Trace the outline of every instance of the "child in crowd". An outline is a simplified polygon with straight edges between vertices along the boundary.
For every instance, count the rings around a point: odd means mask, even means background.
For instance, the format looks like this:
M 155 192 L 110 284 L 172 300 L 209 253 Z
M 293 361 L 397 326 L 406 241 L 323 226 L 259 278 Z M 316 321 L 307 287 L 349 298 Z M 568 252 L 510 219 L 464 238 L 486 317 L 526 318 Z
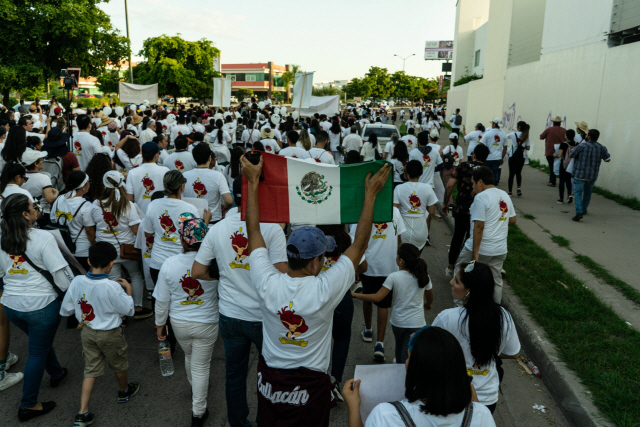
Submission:
M 119 385 L 118 402 L 125 403 L 138 392 L 140 387 L 137 382 L 128 382 L 127 370 L 129 366 L 126 353 L 127 345 L 124 337 L 121 317 L 134 315 L 134 307 L 131 285 L 125 279 L 118 279 L 117 283 L 107 278 L 117 257 L 117 253 L 113 245 L 107 242 L 96 242 L 89 250 L 88 262 L 91 268 L 85 276 L 76 276 L 71 283 L 61 306 L 60 314 L 65 317 L 74 314 L 82 326 L 81 338 L 85 365 L 80 410 L 75 419 L 74 427 L 84 427 L 93 423 L 95 416 L 89 412 L 89 402 L 96 378 L 104 374 L 105 358 L 114 372 Z
M 396 342 L 395 353 L 395 362 L 404 364 L 408 356 L 407 351 L 409 341 L 412 334 L 425 326 L 424 309 L 430 310 L 433 302 L 432 284 L 428 273 L 426 261 L 420 257 L 420 252 L 417 247 L 411 244 L 405 243 L 398 248 L 396 260 L 399 270 L 389 275 L 378 292 L 374 294 L 361 294 L 352 292 L 352 296 L 361 300 L 371 302 L 378 302 L 383 299 L 393 290 L 392 312 L 390 321 Z

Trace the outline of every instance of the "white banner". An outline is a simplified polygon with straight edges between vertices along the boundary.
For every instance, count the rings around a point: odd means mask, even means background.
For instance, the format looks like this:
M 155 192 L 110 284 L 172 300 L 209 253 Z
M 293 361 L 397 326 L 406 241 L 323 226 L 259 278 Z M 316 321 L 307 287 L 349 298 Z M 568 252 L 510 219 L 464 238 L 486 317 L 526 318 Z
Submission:
M 148 100 L 150 104 L 156 104 L 158 100 L 158 84 L 148 85 L 140 85 L 122 82 L 119 82 L 119 101 L 125 103 L 132 103 L 139 104 L 146 100 Z
M 213 78 L 213 88 L 214 86 L 212 104 L 215 107 L 229 108 L 231 104 L 230 99 L 232 87 L 231 78 Z
M 293 89 L 291 108 L 296 109 L 300 109 L 309 108 L 311 103 L 313 84 L 313 76 L 314 72 L 307 72 L 305 73 L 297 73 L 295 76 L 295 81 Z
M 332 96 L 321 96 L 323 97 L 310 96 L 309 108 L 295 109 L 300 112 L 300 116 L 312 116 L 316 113 L 321 114 L 326 114 L 329 118 L 340 111 L 340 95 L 334 95 Z

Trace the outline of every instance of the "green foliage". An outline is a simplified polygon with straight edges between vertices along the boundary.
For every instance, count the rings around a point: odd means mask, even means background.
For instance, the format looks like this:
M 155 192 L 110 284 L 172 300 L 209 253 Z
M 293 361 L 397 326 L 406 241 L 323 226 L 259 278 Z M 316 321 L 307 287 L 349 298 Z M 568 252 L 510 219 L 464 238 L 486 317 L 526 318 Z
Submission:
M 274 91 L 273 90 L 272 95 L 275 98 L 273 99 L 279 100 L 279 99 L 282 95 L 282 93 L 278 91 Z
M 343 87 L 343 91 L 351 98 L 356 97 L 361 97 L 365 98 L 371 95 L 372 89 L 373 80 L 369 78 L 365 77 L 366 78 L 353 78 L 348 84 Z
M 248 97 L 253 96 L 254 93 L 252 89 L 244 88 L 239 88 L 237 92 L 239 100 L 240 101 L 245 98 Z
M 535 219 L 535 216 L 531 214 L 525 214 L 522 216 L 526 219 L 533 220 Z
M 312 95 L 315 96 L 325 96 L 338 95 L 342 96 L 343 92 L 342 93 L 339 89 L 332 87 L 324 87 L 320 88 L 313 88 L 312 91 Z
M 291 70 L 284 73 L 283 73 L 282 77 L 285 89 L 286 88 L 288 88 L 290 84 L 294 84 L 295 82 L 295 74 L 301 72 L 301 66 L 297 64 L 291 64 Z
M 0 83 L 5 101 L 8 100 L 10 90 L 22 90 L 40 86 L 49 80 L 58 78 L 60 69 L 71 67 L 80 67 L 82 76 L 97 75 L 104 70 L 109 62 L 116 64 L 126 58 L 130 51 L 128 39 L 120 35 L 118 31 L 112 27 L 109 16 L 97 6 L 104 0 L 43 0 L 26 2 L 22 0 L 0 0 L 0 8 L 2 19 L 0 27 L 0 39 L 6 48 L 0 50 Z
M 204 39 L 192 42 L 183 39 L 178 35 L 174 36 L 161 35 L 161 36 L 148 38 L 143 43 L 143 49 L 138 53 L 145 58 L 145 62 L 141 63 L 133 69 L 134 83 L 145 84 L 153 84 L 158 83 L 158 89 L 160 94 L 170 94 L 176 99 L 180 97 L 192 97 L 201 99 L 210 98 L 213 92 L 213 77 L 219 77 L 220 73 L 212 69 L 213 58 L 218 57 L 220 52 L 210 40 Z
M 378 67 L 372 66 L 365 75 L 365 78 L 371 78 L 371 95 L 375 100 L 377 99 L 390 97 L 394 89 L 392 81 L 387 69 Z
M 468 75 L 466 75 L 459 79 L 454 82 L 453 84 L 454 88 L 456 86 L 462 85 L 474 80 L 482 79 L 484 77 L 481 75 L 474 74 Z
M 119 70 L 109 70 L 102 74 L 97 77 L 97 84 L 102 93 L 107 94 L 114 94 L 119 93 L 119 82 L 122 80 L 120 76 Z
M 552 235 L 551 240 L 559 246 L 562 247 L 569 247 L 570 245 L 570 241 L 562 236 Z

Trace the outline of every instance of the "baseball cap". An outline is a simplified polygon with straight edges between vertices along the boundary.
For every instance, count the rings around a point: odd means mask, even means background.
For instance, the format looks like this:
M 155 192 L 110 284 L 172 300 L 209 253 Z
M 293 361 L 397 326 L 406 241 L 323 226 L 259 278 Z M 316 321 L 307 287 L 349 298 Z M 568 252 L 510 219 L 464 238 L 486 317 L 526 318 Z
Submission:
M 439 138 L 439 133 L 436 129 L 432 129 L 429 135 L 430 135 L 431 138 L 436 139 L 434 138 Z
M 336 244 L 335 239 L 331 236 L 327 236 L 319 229 L 315 227 L 305 226 L 294 231 L 289 237 L 288 246 L 294 246 L 299 252 L 296 254 L 287 250 L 287 257 L 305 259 L 312 259 L 322 255 L 326 252 L 331 252 L 335 250 Z
M 154 155 L 159 152 L 159 148 L 157 144 L 153 142 L 147 142 L 142 145 L 141 149 L 143 154 L 152 154 Z
M 47 157 L 48 153 L 43 151 L 28 149 L 23 153 L 23 154 L 21 159 L 22 163 L 26 166 L 33 164 L 39 160 L 39 159 Z
M 452 133 L 449 135 L 449 139 L 458 139 L 458 134 L 454 133 Z
M 56 114 L 56 115 L 61 113 L 62 111 L 63 110 L 59 107 L 56 107 L 54 110 L 54 114 Z
M 497 117 L 492 120 L 492 123 L 495 123 L 499 125 L 500 126 L 502 126 L 502 119 L 498 117 Z

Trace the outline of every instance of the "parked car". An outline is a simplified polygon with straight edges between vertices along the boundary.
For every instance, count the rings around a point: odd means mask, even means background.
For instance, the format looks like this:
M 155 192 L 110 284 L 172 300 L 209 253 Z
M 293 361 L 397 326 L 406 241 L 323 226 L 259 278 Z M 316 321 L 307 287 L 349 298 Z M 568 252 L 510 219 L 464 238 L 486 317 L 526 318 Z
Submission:
M 365 125 L 362 132 L 362 137 L 363 141 L 368 141 L 371 134 L 374 133 L 378 136 L 378 149 L 379 153 L 382 153 L 387 142 L 389 142 L 393 133 L 400 135 L 400 131 L 398 129 L 395 125 L 387 124 L 376 123 Z
M 40 100 L 40 105 L 43 107 L 49 106 L 50 105 L 50 101 L 48 100 Z M 28 107 L 30 105 L 36 101 L 25 101 L 24 105 Z M 12 107 L 14 111 L 16 111 L 17 113 L 19 106 L 20 108 L 20 104 L 19 103 Z
M 80 94 L 76 95 L 76 98 L 96 98 L 96 96 L 88 93 L 78 93 Z

